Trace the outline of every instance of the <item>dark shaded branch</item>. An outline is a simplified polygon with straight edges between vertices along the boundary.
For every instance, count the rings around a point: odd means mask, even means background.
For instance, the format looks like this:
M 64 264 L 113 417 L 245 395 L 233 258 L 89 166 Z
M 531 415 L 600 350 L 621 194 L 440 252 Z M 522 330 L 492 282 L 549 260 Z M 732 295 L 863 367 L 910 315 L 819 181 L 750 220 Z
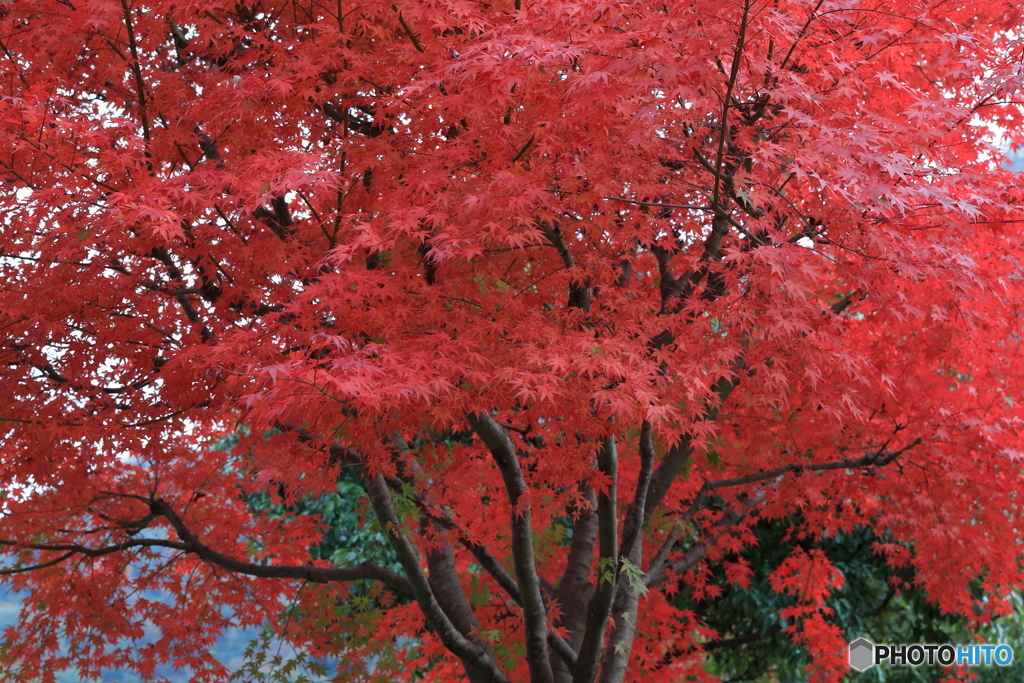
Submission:
M 532 538 L 533 530 L 527 485 L 523 476 L 515 449 L 507 430 L 485 413 L 467 416 L 467 421 L 489 450 L 502 475 L 511 508 L 511 528 L 513 556 L 524 615 L 527 655 L 532 683 L 554 683 L 547 644 L 547 626 L 546 611 L 536 567 Z
M 403 30 L 409 38 L 417 51 L 421 53 L 425 52 L 424 48 L 411 28 L 406 21 L 397 4 L 393 4 L 392 9 L 397 13 L 399 21 Z
M 864 293 L 859 289 L 858 289 L 844 296 L 843 296 L 829 307 L 829 310 L 833 313 L 838 315 L 842 313 L 858 298 Z
M 152 151 L 148 148 L 151 137 L 150 124 L 147 109 L 147 102 L 145 94 L 145 87 L 141 69 L 131 13 L 127 0 L 121 0 L 121 6 L 123 11 L 130 51 L 132 57 L 129 68 L 133 75 L 136 87 L 140 118 L 144 138 L 147 144 L 145 152 L 149 169 L 152 173 L 153 168 L 151 159 Z
M 712 641 L 704 645 L 704 651 L 710 651 L 723 648 L 736 647 L 758 641 L 764 638 L 766 634 L 761 632 L 753 632 L 731 638 Z
M 549 632 L 548 637 L 548 642 L 552 649 L 558 656 L 561 661 L 572 671 L 575 667 L 578 660 L 577 654 L 570 643 L 556 634 Z
M 809 27 L 816 17 L 819 10 L 825 0 L 819 0 L 810 13 L 805 23 L 801 28 L 778 68 L 780 71 L 785 69 L 797 46 L 806 34 Z
M 531 135 L 529 139 L 525 143 L 512 160 L 511 163 L 513 164 L 517 162 L 530 148 L 533 144 L 535 140 L 535 136 Z
M 436 599 L 444 612 L 463 635 L 480 645 L 488 656 L 493 658 L 493 652 L 488 643 L 477 640 L 473 634 L 480 629 L 480 624 L 473 613 L 458 575 L 452 546 L 447 532 L 454 531 L 462 542 L 463 546 L 467 546 L 468 537 L 443 509 L 430 503 L 427 497 L 431 490 L 429 482 L 423 491 L 412 492 L 413 499 L 424 515 L 421 521 L 421 526 L 432 531 L 431 548 L 426 554 L 427 565 L 429 573 L 428 581 Z M 425 478 L 409 444 L 401 432 L 396 430 L 392 433 L 399 476 L 384 478 L 393 491 L 403 491 L 418 478 Z M 486 674 L 464 662 L 471 683 L 485 678 Z M 476 549 L 503 572 L 503 569 L 483 546 Z
M 383 134 L 387 129 L 381 122 L 375 119 L 370 121 L 351 115 L 347 109 L 343 110 L 329 103 L 326 102 L 318 106 L 330 119 L 344 126 L 347 131 L 356 132 L 371 138 L 376 138 Z
M 693 504 L 684 515 L 685 519 L 692 518 L 711 490 L 752 484 L 779 478 L 788 473 L 818 472 L 884 466 L 893 462 L 901 455 L 923 442 L 923 438 L 918 438 L 896 451 L 879 450 L 858 459 L 806 464 L 794 463 L 770 470 L 733 478 L 709 481 L 704 484 L 698 493 Z M 645 584 L 650 587 L 667 579 L 664 564 L 672 548 L 681 532 L 674 529 L 648 570 Z M 766 491 L 761 490 L 745 501 L 740 509 L 729 510 L 714 524 L 715 528 L 724 528 L 738 523 L 750 509 L 760 503 L 766 495 Z M 685 572 L 703 558 L 712 540 L 698 542 L 679 560 L 672 564 L 671 571 L 677 574 Z
M 638 562 L 642 547 L 643 533 L 646 525 L 647 513 L 646 501 L 649 489 L 655 455 L 653 442 L 652 425 L 645 419 L 642 424 L 639 447 L 640 463 L 640 470 L 635 494 L 627 509 L 623 527 L 621 553 L 633 562 Z
M 714 543 L 722 532 L 740 522 L 752 509 L 763 501 L 768 493 L 765 489 L 759 489 L 752 496 L 747 496 L 741 502 L 740 506 L 725 511 L 712 527 L 712 532 L 706 540 L 699 541 L 667 570 L 663 561 L 658 565 L 652 565 L 644 580 L 644 584 L 649 588 L 661 583 L 668 578 L 669 572 L 676 575 L 684 573 L 694 566 L 706 555 L 708 547 Z
M 649 575 L 664 564 L 683 532 L 683 527 L 680 525 L 673 527 L 656 555 L 652 560 L 649 566 L 647 573 Z M 681 517 L 681 522 L 689 522 L 700 509 L 707 497 L 708 490 L 705 485 L 700 490 L 695 498 L 694 502 L 688 510 Z
M 884 598 L 877 608 L 873 610 L 868 616 L 870 618 L 878 616 L 885 612 L 891 600 L 896 596 L 897 592 L 896 588 L 890 585 Z
M 493 660 L 493 653 L 489 645 L 485 642 L 476 641 L 472 635 L 480 630 L 481 625 L 473 613 L 460 582 L 451 545 L 445 538 L 440 544 L 426 554 L 427 565 L 429 572 L 428 582 L 435 598 L 444 613 L 463 636 L 475 642 Z M 467 663 L 466 671 L 471 683 L 485 682 L 489 677 L 486 671 L 482 671 Z M 432 521 L 427 521 L 439 530 L 444 529 L 441 525 Z
M 72 557 L 76 554 L 73 550 L 52 560 L 38 564 L 22 567 L 6 569 L 0 570 L 0 576 L 12 575 L 20 573 L 35 571 L 54 566 Z
M 114 524 L 120 528 L 128 530 L 128 533 L 136 533 L 147 527 L 153 521 L 159 516 L 151 512 L 138 519 L 132 520 L 126 520 L 114 518 L 97 511 L 93 511 L 99 518 L 109 523 Z
M 443 541 L 426 555 L 427 565 L 429 572 L 428 580 L 437 601 L 456 627 L 463 635 L 470 637 L 471 633 L 480 628 L 480 623 L 473 614 L 458 578 L 451 545 L 447 541 Z
M 563 264 L 567 268 L 572 268 L 576 263 L 565 241 L 562 233 L 557 224 L 553 226 L 539 221 L 538 226 L 551 245 L 556 249 Z M 569 291 L 568 308 L 578 308 L 586 312 L 590 311 L 590 288 L 588 282 L 575 280 L 570 283 Z
M 681 526 L 674 526 L 671 530 L 655 557 L 651 561 L 645 575 L 650 576 L 658 568 L 664 564 L 682 534 L 683 530 Z
M 889 451 L 881 450 L 854 460 L 844 460 L 814 464 L 794 463 L 771 470 L 756 473 L 745 476 L 707 482 L 705 486 L 709 489 L 714 489 L 745 485 L 775 478 L 790 472 L 800 473 L 869 467 L 885 466 L 907 451 L 923 442 L 923 438 L 918 438 L 904 447 L 895 451 Z
M 725 149 L 726 139 L 729 131 L 728 120 L 728 114 L 732 101 L 732 93 L 738 78 L 740 64 L 742 60 L 746 37 L 750 4 L 749 0 L 744 3 L 737 41 L 734 52 L 722 107 L 720 127 L 715 164 L 714 179 L 714 185 L 712 195 L 712 205 L 718 213 L 725 214 L 725 209 L 720 195 L 722 182 L 722 174 L 725 157 Z M 713 225 L 713 234 L 717 232 Z
M 460 544 L 472 553 L 474 557 L 481 566 L 496 582 L 517 605 L 522 606 L 522 600 L 516 579 L 507 572 L 500 562 L 486 547 L 472 539 L 447 516 L 440 516 L 417 496 L 416 501 L 421 510 L 435 522 L 458 533 Z M 548 631 L 547 636 L 548 643 L 552 650 L 570 667 L 574 666 L 577 658 L 576 653 L 571 644 L 567 643 L 561 636 L 552 631 Z
M 430 246 L 428 241 L 425 240 L 419 244 L 418 249 L 421 258 L 421 262 L 424 268 L 425 279 L 428 285 L 432 286 L 437 283 L 438 268 L 438 264 L 430 254 Z
M 183 285 L 185 280 L 180 270 L 168 251 L 161 247 L 156 247 L 151 250 L 150 255 L 162 263 L 165 267 L 171 280 Z M 194 324 L 201 324 L 201 317 L 193 305 L 189 294 L 179 294 L 175 297 L 189 321 Z M 214 339 L 213 332 L 205 325 L 201 326 L 201 335 L 203 340 L 208 342 Z
M 306 443 L 315 444 L 319 442 L 325 442 L 324 448 L 329 457 L 332 464 L 339 464 L 362 465 L 362 458 L 358 452 L 336 441 L 328 442 L 315 434 L 304 428 L 288 423 L 279 421 L 274 423 L 274 428 L 284 432 L 294 432 L 298 437 L 300 443 Z
M 621 197 L 610 196 L 606 199 L 621 201 L 625 203 L 642 206 L 666 209 L 679 209 L 690 210 L 709 211 L 714 210 L 709 206 L 705 206 L 658 202 L 652 202 L 632 200 Z
M 211 161 L 217 162 L 218 166 L 223 166 L 225 163 L 223 158 L 212 138 L 207 134 L 197 125 L 195 128 L 195 132 L 198 137 L 198 144 L 205 158 Z
M 294 223 L 289 210 L 286 198 L 281 196 L 271 198 L 271 210 L 261 205 L 253 213 L 253 217 L 261 221 L 280 239 L 284 241 L 295 232 L 293 228 Z
M 445 512 L 430 505 L 422 493 L 413 493 L 413 499 L 426 518 L 439 530 L 453 531 L 457 534 L 460 544 L 471 552 L 479 564 L 484 568 L 515 603 L 522 608 L 522 599 L 517 582 L 505 569 L 501 562 L 483 545 L 473 539 Z M 437 589 L 433 583 L 434 573 L 438 571 L 447 572 L 446 585 L 449 590 L 461 594 L 466 609 L 470 609 L 465 600 L 461 585 L 451 582 L 459 580 L 453 564 L 449 568 L 444 558 L 433 558 L 440 561 L 436 567 L 431 566 L 432 554 L 428 554 L 428 566 L 431 570 L 431 584 L 437 594 Z M 573 648 L 559 635 L 549 630 L 547 634 L 548 645 L 569 668 L 575 665 L 576 654 Z M 392 436 L 400 453 L 407 454 L 411 451 L 403 436 L 397 432 Z M 470 635 L 451 614 L 441 595 L 437 595 L 438 601 L 464 635 Z M 404 466 L 413 474 L 419 471 L 418 465 L 412 460 L 406 460 Z M 387 483 L 394 489 L 402 489 L 406 481 L 398 479 Z M 460 600 L 457 596 L 453 600 L 452 609 L 462 610 L 456 603 Z M 476 622 L 471 612 L 465 623 Z M 444 546 L 450 555 L 451 546 L 445 542 Z M 488 653 L 492 654 L 487 644 L 481 644 Z M 473 671 L 466 670 L 472 679 L 475 675 Z
M 497 559 L 487 548 L 465 536 L 460 536 L 460 543 L 469 550 L 484 570 L 488 572 L 515 603 L 521 605 L 522 601 L 516 580 L 508 573 Z
M 413 500 L 424 516 L 439 528 L 455 532 L 461 545 L 471 552 L 482 568 L 490 574 L 498 584 L 516 604 L 522 607 L 522 600 L 517 582 L 505 569 L 501 562 L 483 545 L 473 539 L 443 510 L 437 509 L 428 502 L 422 493 L 413 493 Z M 570 667 L 576 664 L 576 651 L 560 636 L 549 629 L 547 636 L 549 646 Z M 345 458 L 355 465 L 361 463 L 362 459 L 358 453 L 334 441 L 331 446 L 332 459 L 336 457 Z M 408 482 L 407 478 L 387 477 L 386 482 L 392 489 L 401 490 Z M 400 453 L 408 453 L 410 449 L 401 433 L 395 433 L 393 437 Z M 279 428 L 296 431 L 301 437 L 311 440 L 317 438 L 305 429 L 282 424 Z M 405 461 L 404 466 L 418 472 L 418 466 L 411 461 Z
M 479 640 L 476 636 L 481 626 L 468 601 L 456 567 L 454 554 L 447 532 L 455 526 L 444 512 L 434 513 L 427 499 L 431 487 L 428 485 L 423 493 L 414 493 L 414 499 L 419 507 L 426 512 L 419 522 L 430 539 L 426 560 L 429 574 L 427 579 L 432 593 L 443 613 L 461 635 L 481 648 L 489 660 L 494 660 L 493 650 L 487 642 Z M 422 473 L 409 445 L 401 432 L 397 430 L 391 434 L 395 449 L 394 453 L 398 468 L 398 476 L 385 478 L 387 485 L 396 491 L 402 491 Z M 489 676 L 487 670 L 480 670 L 473 662 L 463 659 L 463 666 L 471 683 L 485 683 Z
M 575 649 L 580 647 L 586 623 L 587 606 L 595 588 L 590 579 L 598 532 L 598 520 L 596 512 L 596 498 L 593 490 L 589 485 L 581 491 L 590 504 L 590 508 L 579 511 L 573 524 L 572 535 L 565 568 L 554 594 L 561 611 L 555 625 L 568 631 L 570 650 L 573 654 L 572 661 L 576 661 Z M 572 680 L 572 666 L 563 666 L 561 662 L 554 662 L 553 667 L 556 680 L 560 683 L 565 683 Z

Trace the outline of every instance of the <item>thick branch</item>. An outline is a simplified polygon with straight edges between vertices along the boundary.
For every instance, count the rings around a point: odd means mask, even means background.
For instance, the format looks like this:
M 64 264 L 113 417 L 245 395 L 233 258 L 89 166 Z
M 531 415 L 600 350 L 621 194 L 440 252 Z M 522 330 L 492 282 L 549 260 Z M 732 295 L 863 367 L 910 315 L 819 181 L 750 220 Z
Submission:
M 588 485 L 582 492 L 590 504 L 590 508 L 579 511 L 573 524 L 571 540 L 566 563 L 566 567 L 555 591 L 555 597 L 559 604 L 561 613 L 555 625 L 567 630 L 574 664 L 576 660 L 575 651 L 581 644 L 586 622 L 587 605 L 595 588 L 590 579 L 598 532 L 598 521 L 596 511 L 596 496 Z M 565 683 L 572 680 L 572 667 L 563 666 L 561 662 L 555 662 L 553 666 L 556 679 L 559 683 Z
M 493 659 L 493 651 L 487 642 L 477 640 L 474 635 L 480 630 L 481 625 L 472 610 L 459 577 L 453 550 L 447 532 L 455 527 L 445 513 L 435 514 L 425 496 L 430 490 L 429 485 L 424 492 L 414 494 L 415 502 L 427 513 L 421 520 L 421 526 L 433 537 L 426 555 L 429 586 L 443 613 L 461 634 L 481 647 L 489 659 Z M 407 441 L 398 430 L 391 435 L 396 448 L 396 459 L 399 464 L 399 477 L 385 477 L 388 486 L 400 491 L 422 473 Z M 482 671 L 469 662 L 463 660 L 465 671 L 471 683 L 482 683 L 488 679 L 488 671 Z
M 647 516 L 646 511 L 646 504 L 652 473 L 655 454 L 653 442 L 652 426 L 646 419 L 642 425 L 639 445 L 640 463 L 640 470 L 635 494 L 627 509 L 623 527 L 621 554 L 635 563 L 639 561 L 639 556 L 642 550 L 642 540 Z
M 601 674 L 601 683 L 620 683 L 624 680 L 630 652 L 635 633 L 642 585 L 636 585 L 640 578 L 626 571 L 620 570 L 617 581 L 618 585 L 612 613 L 614 621 L 614 626 L 605 649 L 604 662 Z M 646 499 L 655 455 L 651 424 L 645 420 L 642 425 L 639 448 L 641 466 L 635 495 L 627 508 L 622 537 L 621 556 L 630 562 L 634 571 L 639 569 L 642 559 L 643 537 L 646 524 Z
M 598 456 L 598 469 L 608 482 L 604 491 L 598 493 L 598 538 L 600 557 L 598 568 L 598 587 L 588 607 L 587 623 L 572 683 L 593 683 L 597 677 L 606 626 L 613 606 L 617 583 L 615 579 L 618 552 L 617 515 L 617 489 L 618 459 L 617 444 L 614 436 L 609 436 Z
M 473 634 L 479 631 L 481 626 L 474 614 L 467 599 L 455 565 L 454 556 L 450 543 L 445 538 L 439 546 L 428 552 L 426 557 L 429 574 L 428 582 L 437 601 L 444 613 L 463 636 L 473 640 Z M 467 666 L 466 671 L 471 683 L 487 681 L 487 672 L 479 670 L 471 666 Z M 493 652 L 485 641 L 477 644 L 493 659 Z M 443 529 L 442 525 L 429 520 L 439 532 Z
M 522 599 L 516 580 L 507 572 L 502 564 L 486 547 L 470 537 L 445 511 L 433 508 L 421 493 L 414 493 L 413 498 L 424 515 L 436 528 L 455 532 L 461 545 L 470 551 L 484 570 L 488 572 L 515 603 L 522 608 Z M 438 571 L 447 573 L 446 584 L 453 592 L 457 590 L 463 596 L 453 598 L 454 603 L 460 601 L 465 603 L 465 609 L 470 609 L 460 584 L 456 585 L 451 579 L 458 580 L 453 564 L 449 569 L 446 559 L 436 558 L 432 552 L 427 559 L 431 574 L 430 582 L 442 607 L 465 636 L 469 634 L 449 609 L 434 583 L 434 574 Z M 552 631 L 548 631 L 547 640 L 550 647 L 568 667 L 575 666 L 576 654 L 573 648 L 560 636 Z M 399 450 L 405 454 L 409 451 L 408 445 L 399 432 L 393 437 Z M 418 467 L 413 461 L 407 460 L 405 465 L 418 472 Z M 389 481 L 389 486 L 401 488 L 403 481 Z M 437 568 L 430 562 L 442 559 Z M 471 612 L 466 623 L 475 620 Z M 445 547 L 450 556 L 451 547 L 446 543 Z M 463 608 L 453 604 L 453 609 L 462 610 Z M 476 674 L 470 672 L 471 678 Z M 489 648 L 484 646 L 490 655 Z
M 445 614 L 438 603 L 420 565 L 420 561 L 414 546 L 403 534 L 400 522 L 384 477 L 378 473 L 367 477 L 367 485 L 370 501 L 389 541 L 405 571 L 409 576 L 412 592 L 429 624 L 445 647 L 463 661 L 466 665 L 483 673 L 485 680 L 495 683 L 511 683 L 482 648 L 461 634 Z
M 496 582 L 517 605 L 522 606 L 522 601 L 519 589 L 515 578 L 508 573 L 497 558 L 484 546 L 469 537 L 451 520 L 446 517 L 439 517 L 421 501 L 417 500 L 422 510 L 436 522 L 440 523 L 447 528 L 455 530 L 459 535 L 459 541 L 466 549 L 470 551 L 481 566 Z M 547 636 L 548 643 L 551 648 L 567 666 L 573 667 L 578 659 L 573 646 L 553 631 L 548 631 Z
M 507 430 L 485 413 L 467 416 L 467 421 L 490 451 L 502 475 L 512 511 L 511 527 L 513 556 L 524 615 L 527 655 L 532 683 L 554 683 L 547 645 L 547 624 L 545 607 L 535 561 L 532 536 L 533 532 L 528 490 L 515 449 Z
M 281 196 L 271 198 L 271 210 L 261 205 L 253 212 L 253 217 L 263 222 L 280 240 L 284 241 L 295 232 L 293 228 L 294 222 L 290 212 L 286 198 Z

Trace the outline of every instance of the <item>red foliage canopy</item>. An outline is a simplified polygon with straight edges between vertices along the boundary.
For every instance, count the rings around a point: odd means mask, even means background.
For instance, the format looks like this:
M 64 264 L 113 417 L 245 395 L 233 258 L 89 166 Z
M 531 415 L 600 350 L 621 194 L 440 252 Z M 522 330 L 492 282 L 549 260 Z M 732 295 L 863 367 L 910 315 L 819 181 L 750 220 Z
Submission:
M 115 665 L 147 678 L 162 660 L 193 666 L 197 681 L 224 675 L 206 649 L 227 622 L 274 623 L 285 599 L 303 606 L 290 631 L 298 646 L 350 659 L 415 642 L 393 678 L 548 683 L 699 678 L 707 630 L 668 599 L 681 586 L 705 587 L 709 566 L 742 553 L 757 519 L 796 519 L 812 538 L 868 524 L 889 541 L 874 550 L 913 568 L 943 610 L 973 613 L 969 581 L 979 578 L 994 599 L 1019 584 L 1020 272 L 1019 188 L 991 142 L 997 132 L 1019 142 L 1022 44 L 1015 1 L 776 0 L 475 2 L 440 0 L 365 3 L 82 0 L 14 0 L 1 6 L 0 406 L 4 508 L 0 528 L 11 583 L 31 591 L 21 625 L 7 634 L 6 664 L 23 675 L 77 665 L 88 675 Z M 331 490 L 341 467 L 355 467 L 402 570 L 311 562 L 317 519 L 254 515 L 238 491 L 267 488 L 290 499 Z M 816 655 L 820 680 L 838 680 L 845 667 L 843 639 L 823 605 L 842 578 L 819 552 L 799 550 L 771 576 L 775 590 L 794 596 L 791 635 Z M 375 599 L 358 620 L 331 621 L 332 608 L 357 588 Z M 214 447 L 229 434 L 239 438 L 230 452 Z

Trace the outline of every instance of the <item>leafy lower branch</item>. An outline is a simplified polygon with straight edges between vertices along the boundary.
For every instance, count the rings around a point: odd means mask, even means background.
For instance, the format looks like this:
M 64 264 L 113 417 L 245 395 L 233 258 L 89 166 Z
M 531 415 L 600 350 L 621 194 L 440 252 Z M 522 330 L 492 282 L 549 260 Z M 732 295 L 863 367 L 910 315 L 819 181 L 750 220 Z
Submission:
M 794 463 L 771 470 L 738 477 L 706 482 L 705 487 L 709 490 L 745 485 L 775 478 L 791 472 L 795 473 L 836 470 L 843 469 L 855 469 L 867 467 L 880 467 L 891 463 L 900 456 L 923 442 L 923 438 L 917 438 L 909 444 L 895 451 L 887 451 L 883 448 L 873 453 L 854 460 L 845 460 L 814 464 Z
M 166 519 L 183 542 L 182 549 L 195 554 L 207 562 L 227 570 L 256 577 L 301 579 L 316 583 L 347 582 L 362 580 L 375 580 L 411 596 L 414 592 L 409 580 L 375 563 L 367 561 L 351 568 L 280 565 L 261 565 L 237 559 L 208 547 L 190 530 L 168 502 L 160 498 L 148 500 L 152 512 Z
M 0 546 L 48 552 L 64 552 L 60 556 L 52 560 L 33 565 L 0 569 L 0 575 L 10 575 L 38 570 L 58 564 L 75 556 L 94 558 L 116 553 L 135 548 L 158 547 L 189 551 L 190 547 L 186 543 L 160 539 L 139 539 L 98 547 L 90 547 L 78 544 L 54 543 L 24 543 L 7 539 L 0 539 Z
M 706 555 L 708 547 L 727 529 L 736 525 L 755 507 L 765 500 L 767 493 L 766 489 L 759 489 L 751 495 L 744 498 L 738 507 L 726 510 L 715 523 L 712 528 L 712 534 L 706 539 L 697 542 L 679 559 L 666 567 L 666 562 L 669 552 L 659 552 L 657 564 L 652 564 L 648 571 L 644 580 L 644 585 L 649 588 L 659 584 L 666 580 L 670 574 L 676 575 L 684 573 L 694 566 Z M 671 534 L 669 539 L 677 539 L 679 534 Z M 668 544 L 662 550 L 670 548 Z

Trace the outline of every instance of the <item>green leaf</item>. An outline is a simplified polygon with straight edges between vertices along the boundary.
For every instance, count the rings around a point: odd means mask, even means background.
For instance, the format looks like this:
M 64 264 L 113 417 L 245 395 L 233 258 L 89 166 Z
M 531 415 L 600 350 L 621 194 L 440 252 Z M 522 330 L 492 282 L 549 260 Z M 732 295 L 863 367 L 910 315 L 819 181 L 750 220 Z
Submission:
M 615 559 L 611 557 L 604 557 L 598 560 L 598 574 L 600 583 L 613 582 L 615 575 Z
M 638 566 L 625 557 L 620 557 L 620 572 L 625 578 L 634 591 L 641 595 L 645 595 L 648 589 L 644 582 L 644 574 Z

